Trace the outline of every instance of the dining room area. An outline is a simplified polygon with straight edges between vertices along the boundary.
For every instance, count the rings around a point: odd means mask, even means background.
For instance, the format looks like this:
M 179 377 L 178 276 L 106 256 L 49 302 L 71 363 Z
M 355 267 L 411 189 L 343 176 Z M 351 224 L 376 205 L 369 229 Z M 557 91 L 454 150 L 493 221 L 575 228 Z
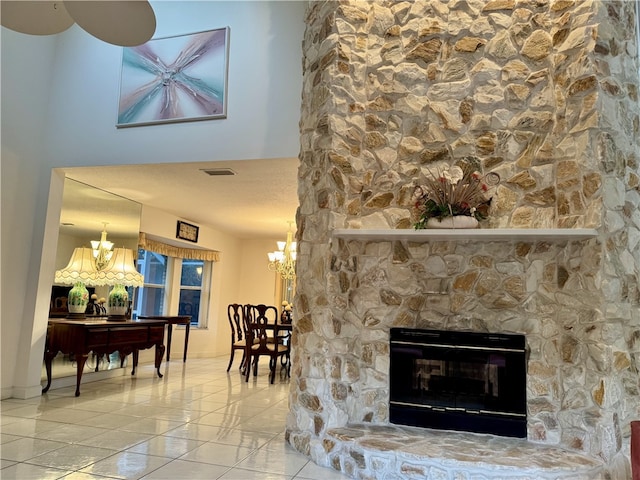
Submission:
M 294 301 L 296 289 L 296 269 L 297 243 L 294 239 L 293 224 L 290 220 L 286 240 L 276 242 L 277 249 L 267 253 L 268 262 L 267 269 L 275 274 L 276 279 L 274 293 L 275 304 L 253 303 L 230 303 L 227 307 L 227 315 L 230 337 L 229 362 L 227 372 L 231 371 L 237 351 L 241 356 L 238 368 L 247 383 L 252 373 L 255 378 L 258 374 L 258 367 L 261 356 L 269 359 L 269 382 L 273 384 L 278 370 L 285 373 L 288 379 L 291 374 L 291 344 L 294 319 Z
M 142 277 L 140 286 L 131 288 L 130 306 L 124 318 L 114 321 L 109 306 L 92 305 L 93 298 L 108 293 L 104 288 L 87 285 L 91 293 L 84 320 L 69 319 L 68 308 L 56 309 L 60 299 L 66 300 L 70 285 L 53 286 L 48 332 L 41 378 L 44 391 L 64 388 L 76 383 L 76 397 L 91 382 L 127 374 L 136 370 L 138 354 L 141 364 L 154 364 L 159 378 L 171 359 L 191 360 L 231 354 L 226 371 L 230 371 L 236 353 L 235 365 L 247 383 L 252 372 L 254 379 L 266 369 L 268 382 L 273 385 L 277 375 L 288 379 L 291 372 L 291 339 L 293 327 L 293 306 L 296 284 L 296 243 L 294 239 L 293 222 L 289 222 L 289 231 L 278 239 L 248 242 L 248 247 L 240 247 L 249 266 L 238 265 L 235 283 L 248 288 L 238 288 L 239 295 L 228 289 L 232 276 L 225 273 L 231 250 L 225 249 L 218 261 L 209 262 L 210 273 L 206 271 L 207 263 L 182 260 L 182 269 L 172 268 L 172 258 L 157 252 L 163 244 L 151 241 L 142 234 L 129 242 L 133 247 L 138 239 L 137 259 L 135 263 L 136 275 Z M 118 355 L 119 348 L 103 345 L 98 349 L 95 337 L 107 328 L 112 344 L 116 333 L 126 327 L 138 327 L 149 322 L 162 323 L 157 341 L 148 343 L 146 337 L 133 359 L 126 354 Z M 69 235 L 67 226 L 63 235 L 61 226 L 59 262 L 64 262 L 70 247 L 89 242 L 82 236 Z M 60 341 L 63 329 L 74 328 L 74 340 L 89 335 L 93 339 L 83 343 L 94 345 L 85 352 Z M 196 275 L 203 286 L 194 302 L 187 294 L 195 292 L 184 288 L 184 279 L 190 280 Z M 237 303 L 219 305 L 221 298 L 216 296 L 217 288 L 224 292 L 224 296 Z M 78 182 L 66 179 L 65 194 L 77 188 Z M 159 282 L 169 286 L 160 293 L 162 301 L 156 301 Z M 171 290 L 171 278 L 180 280 L 180 289 Z M 160 345 L 165 349 L 164 357 L 151 347 Z M 138 228 L 143 229 L 148 215 L 143 214 Z M 96 194 L 92 188 L 84 186 L 82 192 Z M 108 234 L 113 244 L 123 241 Z M 206 227 L 200 227 L 200 235 L 208 234 Z M 263 359 L 267 360 L 265 367 L 258 367 Z M 133 328 L 122 334 L 128 338 Z M 69 211 L 63 202 L 63 214 Z
M 67 478 L 71 479 L 112 478 L 166 479 L 173 478 L 216 479 L 343 480 L 347 477 L 329 468 L 320 467 L 290 446 L 284 434 L 289 412 L 292 337 L 295 323 L 295 243 L 290 235 L 278 248 L 279 254 L 264 255 L 263 269 L 274 275 L 275 281 L 271 286 L 273 296 L 262 295 L 269 303 L 231 303 L 226 306 L 228 325 L 218 328 L 219 335 L 224 331 L 229 347 L 224 354 L 203 358 L 196 349 L 187 351 L 187 342 L 183 342 L 186 325 L 174 324 L 173 354 L 163 358 L 159 377 L 152 362 L 141 362 L 136 374 L 107 375 L 106 365 L 101 365 L 98 373 L 88 361 L 87 381 L 82 383 L 82 396 L 74 396 L 74 386 L 59 381 L 40 397 L 26 400 L 8 399 L 2 401 L 2 478 Z M 195 339 L 203 332 L 194 327 Z M 116 329 L 124 322 L 113 322 Z

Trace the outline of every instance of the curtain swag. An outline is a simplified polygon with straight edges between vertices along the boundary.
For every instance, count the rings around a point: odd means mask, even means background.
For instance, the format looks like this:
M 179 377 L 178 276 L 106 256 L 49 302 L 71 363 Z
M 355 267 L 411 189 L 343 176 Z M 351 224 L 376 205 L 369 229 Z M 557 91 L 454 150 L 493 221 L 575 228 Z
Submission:
M 211 250 L 178 247 L 153 240 L 147 238 L 145 232 L 139 232 L 139 248 L 172 257 L 216 262 L 219 261 L 220 256 L 220 252 Z

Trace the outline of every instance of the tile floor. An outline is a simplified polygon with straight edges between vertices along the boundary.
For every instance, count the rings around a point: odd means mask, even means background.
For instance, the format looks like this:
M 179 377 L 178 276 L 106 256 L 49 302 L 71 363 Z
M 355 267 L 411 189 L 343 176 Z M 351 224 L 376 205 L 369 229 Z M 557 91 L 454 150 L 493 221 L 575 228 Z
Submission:
M 25 400 L 12 399 L 2 400 L 0 408 L 0 434 L 1 480 L 57 479 L 76 480 L 103 479 L 276 480 L 347 480 L 346 476 L 318 466 L 284 442 L 284 429 L 288 406 L 289 378 L 277 375 L 274 385 L 269 385 L 267 360 L 261 361 L 258 377 L 245 382 L 236 365 L 226 374 L 227 356 L 212 359 L 188 359 L 186 363 L 176 359 L 163 364 L 164 379 L 155 377 L 153 365 L 140 365 L 136 374 L 81 384 L 81 396 L 74 397 L 75 386 L 51 390 L 41 397 Z

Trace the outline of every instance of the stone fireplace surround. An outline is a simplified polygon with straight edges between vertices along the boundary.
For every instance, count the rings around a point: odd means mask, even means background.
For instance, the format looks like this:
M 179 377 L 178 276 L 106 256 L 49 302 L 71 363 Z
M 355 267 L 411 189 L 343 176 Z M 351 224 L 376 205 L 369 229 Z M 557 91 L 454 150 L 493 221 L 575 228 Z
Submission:
M 633 5 L 628 2 L 541 0 L 435 0 L 410 2 L 345 0 L 309 2 L 306 23 L 301 135 L 297 270 L 290 406 L 286 435 L 292 446 L 317 461 L 360 479 L 429 478 L 600 478 L 629 479 L 629 422 L 640 417 L 639 392 L 640 344 L 640 185 L 638 80 Z M 398 431 L 388 423 L 388 336 L 391 326 L 525 333 L 530 351 L 527 389 L 528 437 L 524 445 L 469 434 Z M 469 159 L 501 176 L 489 219 L 467 239 L 423 238 L 413 232 L 410 197 L 416 179 L 425 169 Z M 595 238 L 544 238 L 545 230 L 566 232 L 595 228 Z M 340 234 L 342 228 L 351 232 L 377 229 L 392 233 L 389 238 L 358 238 Z M 492 237 L 501 228 L 515 235 Z M 531 237 L 522 236 L 516 229 L 528 229 Z
M 502 229 L 471 231 L 334 230 L 334 245 L 358 257 L 358 261 L 343 259 L 345 264 L 357 264 L 363 273 L 351 296 L 354 315 L 400 305 L 399 301 L 386 299 L 384 291 L 392 288 L 383 270 L 395 278 L 393 289 L 399 296 L 414 291 L 427 292 L 425 298 L 412 297 L 421 313 L 416 320 L 392 316 L 394 326 L 525 334 L 530 352 L 527 371 L 528 438 L 524 440 L 476 434 L 392 426 L 388 419 L 388 330 L 371 317 L 357 321 L 363 330 L 352 332 L 356 345 L 357 368 L 348 354 L 346 360 L 326 359 L 332 363 L 347 363 L 352 380 L 343 399 L 348 404 L 351 393 L 370 403 L 348 405 L 349 419 L 344 427 L 328 428 L 321 447 L 306 446 L 302 436 L 289 432 L 289 441 L 323 465 L 331 466 L 355 478 L 458 478 L 579 479 L 626 478 L 629 472 L 624 460 L 607 467 L 602 455 L 614 456 L 622 441 L 620 432 L 611 431 L 607 438 L 598 432 L 604 419 L 591 407 L 562 411 L 562 403 L 549 401 L 563 389 L 575 389 L 587 372 L 578 365 L 551 366 L 577 357 L 580 346 L 561 337 L 564 328 L 556 324 L 555 317 L 567 325 L 584 316 L 581 322 L 594 320 L 588 309 L 590 289 L 575 289 L 593 274 L 579 257 L 592 257 L 598 248 L 597 231 L 588 229 L 532 231 Z M 563 296 L 562 305 L 545 305 L 551 310 L 558 309 L 558 315 L 535 313 L 542 305 L 519 305 L 518 301 L 537 291 L 563 291 L 569 280 L 556 277 L 563 267 L 557 261 L 580 264 L 580 277 L 572 280 L 571 293 Z M 455 291 L 461 306 L 476 301 L 481 317 L 446 314 L 451 307 L 448 292 Z M 581 418 L 588 433 L 576 428 L 564 433 L 561 426 L 565 418 Z M 589 449 L 610 449 L 592 456 L 590 451 L 567 448 L 567 444 L 575 446 L 587 441 Z M 304 409 L 319 409 L 312 396 L 302 395 L 301 400 Z M 335 350 L 345 351 L 344 339 L 335 337 Z M 332 386 L 331 395 L 334 400 L 340 399 Z M 588 332 L 592 327 L 586 324 L 583 329 Z M 597 269 L 596 259 L 590 266 Z M 562 351 L 554 351 L 556 344 Z

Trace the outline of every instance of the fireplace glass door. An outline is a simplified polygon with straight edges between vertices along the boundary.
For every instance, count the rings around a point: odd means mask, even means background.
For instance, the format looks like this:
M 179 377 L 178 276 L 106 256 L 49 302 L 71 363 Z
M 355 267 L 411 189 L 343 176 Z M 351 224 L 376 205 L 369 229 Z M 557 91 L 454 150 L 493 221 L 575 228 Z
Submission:
M 521 437 L 526 437 L 526 362 L 524 335 L 487 334 L 483 333 L 404 329 L 398 328 L 391 331 L 390 418 L 391 423 Z

